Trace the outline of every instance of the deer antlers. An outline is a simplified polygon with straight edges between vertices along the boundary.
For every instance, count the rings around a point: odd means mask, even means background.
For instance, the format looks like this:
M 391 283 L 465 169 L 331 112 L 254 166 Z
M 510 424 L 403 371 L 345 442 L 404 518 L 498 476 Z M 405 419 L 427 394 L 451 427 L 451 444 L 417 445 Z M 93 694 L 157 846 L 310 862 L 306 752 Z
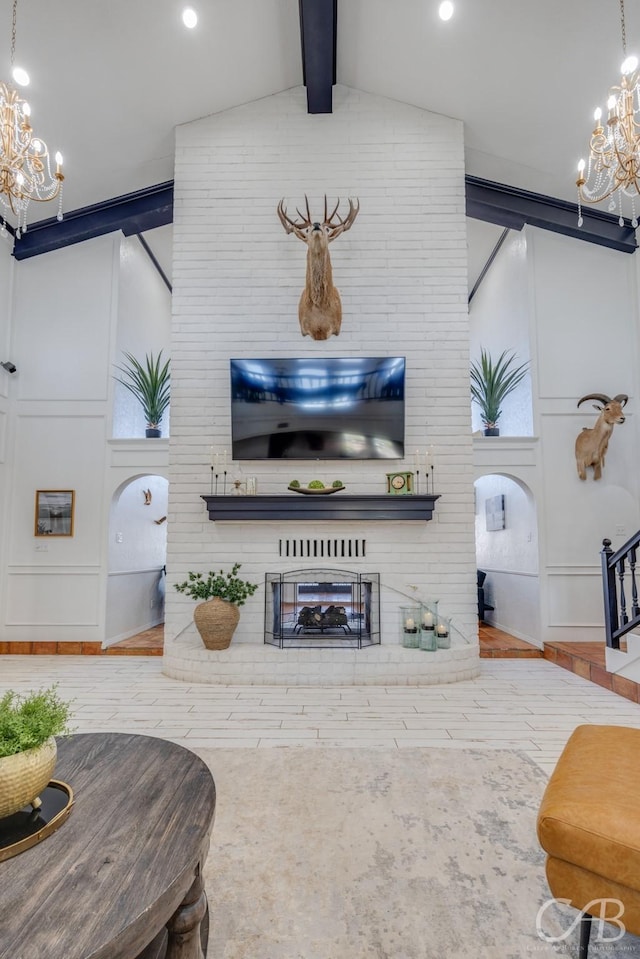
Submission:
M 330 335 L 339 335 L 342 319 L 342 308 L 339 292 L 333 284 L 331 263 L 328 244 L 351 227 L 359 211 L 359 201 L 349 199 L 349 210 L 344 219 L 338 215 L 340 198 L 329 215 L 326 194 L 324 198 L 324 222 L 312 221 L 308 198 L 305 194 L 306 216 L 297 209 L 298 221 L 289 217 L 282 198 L 277 208 L 279 218 L 287 234 L 293 233 L 307 245 L 307 270 L 305 287 L 299 300 L 298 313 L 302 336 L 310 335 L 314 340 L 326 340 Z
M 344 221 L 338 214 L 340 198 L 329 216 L 327 212 L 327 197 L 324 195 L 324 219 L 322 223 L 318 221 L 312 222 L 308 199 L 305 193 L 306 217 L 296 208 L 300 221 L 294 221 L 287 215 L 283 197 L 278 205 L 277 210 L 281 223 L 288 234 L 293 233 L 305 243 L 307 239 L 308 233 L 311 229 L 324 229 L 329 243 L 351 227 L 359 211 L 359 201 L 348 200 L 349 204 L 349 211 Z

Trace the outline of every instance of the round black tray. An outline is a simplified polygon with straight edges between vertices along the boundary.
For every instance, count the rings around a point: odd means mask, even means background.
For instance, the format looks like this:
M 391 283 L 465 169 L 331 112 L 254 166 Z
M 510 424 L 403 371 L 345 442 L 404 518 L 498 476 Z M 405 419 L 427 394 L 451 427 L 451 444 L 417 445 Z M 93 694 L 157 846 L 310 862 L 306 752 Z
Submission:
M 334 487 L 313 488 L 305 487 L 300 487 L 288 486 L 288 490 L 303 494 L 329 494 L 338 492 L 344 490 L 346 486 Z
M 15 856 L 40 842 L 55 831 L 66 820 L 74 801 L 71 787 L 60 781 L 52 780 L 40 795 L 42 806 L 37 810 L 33 810 L 31 806 L 27 806 L 10 816 L 0 819 L 0 862 Z

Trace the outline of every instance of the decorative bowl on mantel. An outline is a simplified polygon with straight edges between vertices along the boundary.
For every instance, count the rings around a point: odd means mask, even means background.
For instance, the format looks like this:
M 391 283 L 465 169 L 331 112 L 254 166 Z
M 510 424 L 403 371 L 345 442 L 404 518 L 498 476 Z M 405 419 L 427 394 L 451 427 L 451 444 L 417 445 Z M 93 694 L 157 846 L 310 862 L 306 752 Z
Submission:
M 288 485 L 288 490 L 304 494 L 329 494 L 338 492 L 347 488 L 343 485 L 336 487 L 332 486 L 319 488 L 314 488 Z

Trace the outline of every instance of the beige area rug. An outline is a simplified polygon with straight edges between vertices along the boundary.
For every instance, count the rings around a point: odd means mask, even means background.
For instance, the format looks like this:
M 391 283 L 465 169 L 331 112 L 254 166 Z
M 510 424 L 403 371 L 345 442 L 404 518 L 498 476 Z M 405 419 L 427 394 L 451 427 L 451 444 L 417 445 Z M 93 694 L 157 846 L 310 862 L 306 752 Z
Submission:
M 539 924 L 545 936 L 567 936 L 553 944 L 540 937 L 535 926 L 538 910 L 549 898 L 534 822 L 547 777 L 524 755 L 510 751 L 487 751 L 281 748 L 261 751 L 250 749 L 194 750 L 210 765 L 217 787 L 217 812 L 205 875 L 210 907 L 209 959 L 522 959 L 526 957 L 577 956 L 578 928 L 570 929 L 578 913 L 567 907 L 549 907 Z M 617 943 L 599 941 L 594 927 L 589 959 L 640 957 L 640 940 L 630 936 Z M 604 937 L 616 935 L 616 929 L 605 925 Z

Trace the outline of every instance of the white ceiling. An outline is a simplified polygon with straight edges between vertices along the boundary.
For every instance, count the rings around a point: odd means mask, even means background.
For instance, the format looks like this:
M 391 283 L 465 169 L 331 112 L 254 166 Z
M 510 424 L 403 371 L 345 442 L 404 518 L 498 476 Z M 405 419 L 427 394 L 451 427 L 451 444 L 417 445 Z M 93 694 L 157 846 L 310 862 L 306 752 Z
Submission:
M 52 153 L 59 148 L 65 156 L 65 210 L 72 210 L 173 178 L 174 126 L 302 83 L 298 0 L 189 0 L 201 18 L 195 31 L 185 29 L 180 19 L 182 0 L 19 0 L 15 62 L 29 70 L 32 80 L 28 93 L 35 133 L 46 141 Z M 448 24 L 438 20 L 438 0 L 338 0 L 337 78 L 340 83 L 463 120 L 467 173 L 564 199 L 575 200 L 575 171 L 578 158 L 585 153 L 594 106 L 604 105 L 608 88 L 617 81 L 622 60 L 618 0 L 454 0 L 456 13 Z M 7 46 L 0 53 L 0 77 L 9 79 L 11 0 L 0 0 L 0 34 Z M 628 51 L 640 50 L 640 5 L 627 6 Z M 489 233 L 494 244 L 502 230 L 493 227 Z M 53 215 L 46 209 L 34 220 Z

